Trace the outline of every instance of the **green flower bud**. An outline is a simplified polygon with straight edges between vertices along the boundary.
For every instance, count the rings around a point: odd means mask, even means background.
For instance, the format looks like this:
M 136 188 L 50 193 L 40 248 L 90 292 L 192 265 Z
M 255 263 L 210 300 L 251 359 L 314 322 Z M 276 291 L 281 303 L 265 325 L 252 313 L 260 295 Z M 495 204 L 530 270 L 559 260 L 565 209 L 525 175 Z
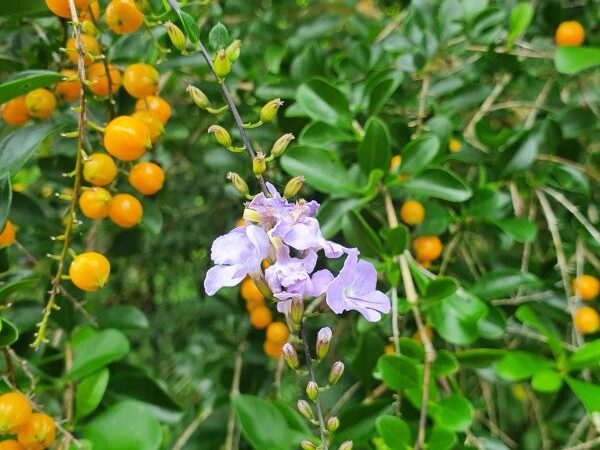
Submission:
M 185 35 L 181 29 L 171 21 L 167 21 L 165 25 L 169 37 L 174 47 L 181 52 L 185 53 L 187 44 Z
M 338 450 L 352 450 L 353 448 L 353 442 L 351 441 L 344 441 L 340 446 Z
M 270 101 L 262 107 L 260 114 L 260 122 L 266 123 L 272 121 L 276 116 L 279 109 L 284 103 L 281 99 L 278 98 Z
M 271 150 L 271 156 L 276 157 L 280 157 L 284 153 L 288 146 L 288 144 L 296 137 L 291 133 L 287 133 L 279 138 L 274 144 Z
M 328 376 L 328 381 L 330 385 L 334 385 L 340 380 L 343 375 L 345 367 L 343 363 L 339 361 L 336 361 L 332 366 Z
M 339 428 L 340 422 L 338 418 L 339 417 L 333 416 L 327 420 L 326 427 L 328 431 L 328 432 L 332 433 L 336 431 Z
M 240 175 L 234 172 L 229 172 L 227 175 L 227 179 L 232 182 L 233 185 L 238 192 L 244 196 L 249 195 L 249 188 L 246 182 L 242 179 Z
M 309 399 L 314 402 L 317 400 L 318 396 L 319 389 L 318 384 L 314 381 L 310 380 L 312 381 L 309 381 L 306 387 L 306 393 Z
M 299 367 L 299 360 L 298 355 L 294 347 L 290 343 L 286 343 L 282 348 L 284 358 L 289 367 L 293 370 L 297 370 Z
M 297 407 L 299 411 L 304 417 L 310 421 L 314 421 L 315 419 L 314 413 L 312 408 L 310 404 L 305 400 L 298 400 L 297 405 Z
M 236 39 L 227 47 L 226 52 L 227 57 L 231 63 L 235 63 L 238 59 L 240 54 L 241 41 Z
M 302 450 L 316 450 L 317 448 L 315 444 L 308 440 L 302 440 L 300 444 Z
M 221 49 L 215 55 L 213 62 L 214 69 L 215 73 L 220 80 L 222 80 L 230 73 L 231 69 L 231 62 L 228 58 L 226 54 L 225 50 Z
M 316 346 L 317 360 L 320 361 L 324 359 L 327 354 L 329 350 L 330 344 L 332 337 L 332 330 L 328 327 L 323 327 L 318 333 Z
M 292 300 L 291 309 L 290 313 L 291 321 L 295 329 L 299 329 L 299 325 L 300 325 L 303 319 L 304 311 L 304 303 L 303 299 L 299 298 L 293 298 Z
M 199 108 L 204 109 L 208 107 L 210 103 L 208 98 L 203 91 L 196 87 L 192 85 L 188 85 L 186 90 L 190 95 L 193 101 Z
M 263 174 L 266 170 L 266 163 L 264 154 L 262 152 L 258 152 L 254 158 L 252 168 L 253 166 L 253 173 L 257 176 L 259 176 Z
M 289 197 L 293 197 L 300 191 L 303 186 L 305 179 L 303 176 L 298 176 L 289 180 L 285 187 L 283 196 L 287 198 Z
M 208 133 L 214 133 L 217 142 L 226 148 L 230 148 L 232 146 L 232 142 L 231 137 L 229 133 L 226 129 L 221 126 L 217 125 L 213 125 L 208 128 Z

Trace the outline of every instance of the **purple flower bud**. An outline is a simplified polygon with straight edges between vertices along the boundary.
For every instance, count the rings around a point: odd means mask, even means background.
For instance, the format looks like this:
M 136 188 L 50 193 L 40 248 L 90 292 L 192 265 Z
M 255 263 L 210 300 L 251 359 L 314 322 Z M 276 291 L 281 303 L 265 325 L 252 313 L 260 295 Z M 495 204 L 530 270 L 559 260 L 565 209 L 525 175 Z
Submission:
M 328 431 L 328 432 L 332 433 L 336 431 L 339 428 L 340 422 L 338 418 L 339 417 L 333 416 L 327 420 L 326 427 Z
M 290 343 L 286 343 L 282 348 L 283 354 L 284 354 L 284 358 L 289 367 L 293 370 L 297 370 L 299 367 L 299 359 L 296 351 Z
M 308 440 L 302 440 L 300 444 L 302 450 L 316 450 L 317 448 L 315 444 Z
M 310 380 L 312 381 L 309 381 L 306 388 L 306 392 L 309 399 L 314 402 L 317 400 L 318 396 L 319 389 L 318 384 L 314 381 Z
M 345 367 L 343 363 L 340 361 L 336 361 L 332 366 L 328 376 L 328 381 L 330 385 L 334 385 L 335 384 L 340 380 L 343 375 Z
M 318 362 L 319 361 L 323 360 L 327 354 L 329 349 L 332 336 L 332 330 L 328 327 L 324 327 L 318 332 L 316 348 L 317 358 Z
M 304 417 L 310 421 L 314 421 L 315 420 L 314 413 L 310 404 L 305 400 L 298 400 L 297 405 L 297 407 L 299 411 Z
M 338 450 L 352 450 L 353 448 L 353 442 L 351 441 L 344 441 L 340 446 Z

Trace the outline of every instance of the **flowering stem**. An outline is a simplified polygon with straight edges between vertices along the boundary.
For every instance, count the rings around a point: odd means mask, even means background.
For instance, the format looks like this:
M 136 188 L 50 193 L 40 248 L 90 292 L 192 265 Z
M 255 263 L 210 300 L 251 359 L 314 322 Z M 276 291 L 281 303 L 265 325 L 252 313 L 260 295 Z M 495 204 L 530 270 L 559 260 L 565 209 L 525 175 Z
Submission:
M 315 401 L 320 432 L 321 444 L 321 448 L 324 450 L 328 450 L 327 443 L 327 434 L 323 415 L 322 410 L 320 398 L 319 394 L 317 393 L 316 401 Z M 312 363 L 312 359 L 308 343 L 305 326 L 302 326 L 301 332 L 306 362 L 310 380 L 316 383 L 316 379 L 313 368 Z

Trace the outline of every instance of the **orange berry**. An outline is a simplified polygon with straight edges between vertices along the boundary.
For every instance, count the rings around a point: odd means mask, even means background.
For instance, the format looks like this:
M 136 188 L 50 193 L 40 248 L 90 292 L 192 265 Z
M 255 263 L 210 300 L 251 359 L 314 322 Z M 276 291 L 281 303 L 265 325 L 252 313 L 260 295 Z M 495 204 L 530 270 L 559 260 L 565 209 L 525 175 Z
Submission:
M 108 82 L 109 80 L 104 63 L 98 62 L 91 65 L 87 70 L 88 85 L 91 92 L 100 97 L 105 97 L 109 95 L 109 89 Z M 118 90 L 121 84 L 121 76 L 119 70 L 114 66 L 109 64 L 108 66 L 110 77 L 111 86 L 110 93 L 115 94 Z
M 430 326 L 426 325 L 425 328 L 425 332 L 426 334 L 429 338 L 431 340 L 433 339 L 435 335 L 433 330 Z M 420 330 L 416 330 L 412 337 L 412 339 L 422 344 L 421 335 L 419 331 Z
M 153 195 L 162 189 L 165 177 L 164 173 L 161 167 L 154 163 L 150 162 L 142 162 L 137 164 L 131 169 L 128 180 L 133 187 L 139 192 L 144 195 Z
M 460 141 L 458 139 L 452 138 L 449 141 L 448 148 L 450 152 L 455 153 L 460 151 L 462 146 Z
M 428 262 L 432 261 L 436 259 L 442 254 L 443 246 L 440 240 L 437 236 L 421 236 L 416 238 L 413 242 L 413 248 L 416 254 L 416 257 L 419 262 Z
M 280 357 L 282 353 L 282 343 L 277 342 L 273 342 L 268 340 L 263 343 L 263 349 L 266 355 L 272 359 L 276 359 Z
M 31 405 L 27 397 L 18 392 L 14 391 L 0 395 L 0 434 L 13 434 L 16 429 L 21 426 L 31 418 L 32 411 Z
M 0 248 L 12 245 L 15 241 L 15 228 L 13 224 L 10 220 L 7 220 L 4 227 L 0 233 Z
M 84 179 L 88 182 L 96 186 L 105 186 L 111 183 L 115 178 L 117 174 L 117 167 L 113 159 L 109 155 L 102 153 L 94 153 L 89 156 L 88 160 L 84 162 L 83 173 Z
M 97 21 L 100 16 L 100 7 L 98 1 L 92 0 L 87 8 L 81 11 L 79 18 L 81 21 L 86 20 L 90 20 Z M 92 18 L 91 13 L 93 16 Z
M 141 222 L 143 214 L 143 209 L 139 200 L 133 196 L 128 194 L 119 194 L 114 196 L 110 207 L 109 215 L 111 220 L 120 227 L 126 228 L 130 228 Z
M 574 325 L 577 331 L 582 334 L 592 334 L 597 332 L 600 327 L 600 317 L 596 311 L 597 310 L 587 306 L 579 308 L 575 313 L 574 318 Z
M 102 287 L 107 283 L 110 273 L 110 264 L 107 258 L 102 254 L 95 252 L 86 252 L 78 255 L 73 259 L 69 269 L 69 275 L 72 283 L 80 289 L 86 291 L 95 291 Z
M 288 328 L 286 324 L 282 322 L 273 322 L 268 325 L 266 333 L 266 339 L 271 342 L 275 343 L 282 344 L 286 342 L 289 336 L 289 332 Z
M 133 0 L 112 0 L 108 5 L 105 11 L 105 20 L 110 29 L 117 34 L 123 34 L 135 32 L 140 28 L 144 20 L 144 15 L 136 6 Z
M 389 344 L 384 347 L 384 353 L 387 354 L 392 354 L 396 353 L 395 347 L 393 344 Z
M 54 419 L 46 414 L 42 413 L 34 413 L 26 423 L 18 429 L 17 437 L 20 444 L 24 446 L 28 450 L 44 450 L 51 446 L 55 442 L 56 426 Z
M 413 200 L 407 200 L 402 206 L 400 210 L 400 217 L 402 221 L 408 225 L 413 226 L 417 225 L 423 222 L 425 215 L 425 210 L 423 206 L 420 202 Z
M 94 57 L 97 57 L 101 52 L 100 45 L 97 39 L 93 36 L 86 34 L 81 34 L 81 39 L 85 56 L 84 57 L 84 65 L 91 65 L 94 61 Z M 76 47 L 76 41 L 74 37 L 67 39 L 66 48 L 68 58 L 74 65 L 78 65 L 78 51 Z
M 132 116 L 140 120 L 146 124 L 149 130 L 151 142 L 154 143 L 158 141 L 164 132 L 164 128 L 162 123 L 158 117 L 154 112 L 148 111 L 137 111 L 132 114 Z
M 159 72 L 153 66 L 143 63 L 136 63 L 128 66 L 123 75 L 124 80 L 123 83 L 126 90 L 130 95 L 136 98 L 141 98 L 153 95 L 158 91 Z
M 25 101 L 25 96 L 20 96 L 7 101 L 2 107 L 2 119 L 7 123 L 14 126 L 18 126 L 25 123 L 30 119 L 29 115 Z
M 582 275 L 573 280 L 573 289 L 578 296 L 583 300 L 590 301 L 596 298 L 600 292 L 600 281 L 596 277 L 589 275 Z
M 60 17 L 67 18 L 71 19 L 71 13 L 69 5 L 69 0 L 45 0 L 46 3 L 51 12 Z M 79 11 L 84 10 L 88 5 L 90 0 L 74 0 L 75 7 Z
M 246 277 L 242 282 L 240 288 L 240 295 L 245 301 L 260 304 L 264 304 L 264 296 L 257 287 L 253 280 L 249 277 Z
M 7 440 L 0 442 L 0 450 L 25 450 L 25 448 L 15 440 Z
M 137 159 L 141 157 L 151 145 L 150 132 L 146 124 L 139 119 L 129 116 L 121 116 L 114 119 L 107 125 L 104 136 L 104 145 L 109 153 L 120 160 L 129 161 Z
M 250 312 L 250 321 L 252 326 L 258 329 L 265 329 L 272 321 L 272 314 L 270 310 L 265 306 L 258 306 Z
M 164 126 L 171 116 L 172 112 L 171 107 L 168 102 L 161 97 L 152 95 L 146 97 L 138 99 L 135 106 L 135 111 L 143 111 L 148 110 L 154 112 L 162 123 Z
M 79 97 L 81 84 L 79 80 L 64 81 L 57 83 L 54 90 L 56 94 L 60 99 L 70 102 L 77 100 Z M 77 71 L 68 69 L 64 69 L 60 71 L 62 75 L 69 78 L 77 75 Z
M 583 27 L 579 22 L 575 21 L 565 21 L 560 24 L 556 31 L 555 37 L 555 41 L 558 46 L 581 46 L 585 39 L 585 31 Z
M 394 155 L 391 160 L 390 167 L 390 172 L 392 172 L 399 168 L 401 164 L 401 156 L 399 155 Z
M 47 89 L 43 88 L 39 88 L 29 92 L 25 97 L 25 102 L 29 116 L 42 119 L 45 119 L 51 116 L 56 107 L 57 103 L 55 95 Z
M 85 216 L 91 219 L 104 219 L 109 213 L 112 196 L 108 191 L 100 187 L 94 187 L 83 191 L 79 199 L 79 206 L 84 216 Z

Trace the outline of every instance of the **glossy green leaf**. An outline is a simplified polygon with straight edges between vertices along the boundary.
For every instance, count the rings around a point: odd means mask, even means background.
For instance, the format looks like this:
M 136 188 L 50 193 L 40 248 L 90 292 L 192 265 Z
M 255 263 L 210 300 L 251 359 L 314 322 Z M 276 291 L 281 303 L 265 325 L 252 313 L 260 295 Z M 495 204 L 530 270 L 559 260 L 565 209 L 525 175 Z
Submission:
M 528 272 L 522 272 L 518 269 L 512 268 L 503 268 L 491 271 L 485 274 L 475 282 L 471 288 L 472 293 L 480 297 L 487 299 L 491 299 L 500 298 L 508 295 L 520 288 L 524 288 L 537 286 L 541 283 L 538 277 Z
M 456 279 L 448 277 L 438 277 L 427 284 L 423 297 L 428 300 L 440 300 L 448 297 L 455 294 L 458 288 L 458 284 Z
M 467 398 L 460 394 L 454 394 L 445 397 L 439 402 L 431 402 L 429 406 L 429 413 L 433 418 L 438 426 L 454 431 L 463 431 L 469 428 L 474 418 L 474 411 L 473 407 Z
M 477 323 L 487 312 L 487 307 L 481 300 L 474 296 L 466 293 L 457 293 L 440 301 L 433 303 L 428 310 L 434 328 L 445 341 L 459 345 L 467 345 L 475 341 L 479 335 Z
M 369 80 L 365 88 L 365 92 L 367 96 L 368 103 L 367 110 L 368 114 L 372 116 L 377 114 L 381 111 L 388 100 L 396 91 L 402 82 L 403 78 L 403 73 L 397 70 L 387 70 L 379 73 Z
M 401 172 L 412 175 L 420 172 L 433 160 L 440 150 L 440 142 L 437 136 L 431 134 L 427 134 L 412 141 L 403 148 L 401 152 L 402 159 Z
M 407 423 L 403 420 L 397 417 L 389 415 L 385 415 L 378 418 L 376 422 L 376 427 L 379 434 L 387 446 L 392 450 L 406 450 L 408 445 L 412 444 L 412 433 Z
M 549 368 L 551 364 L 549 360 L 537 354 L 520 350 L 507 351 L 507 352 L 504 356 L 498 363 L 496 367 L 497 374 L 504 379 L 510 381 L 521 381 L 529 378 L 540 369 Z
M 510 236 L 516 241 L 522 243 L 530 242 L 534 240 L 537 234 L 537 227 L 535 223 L 525 218 L 510 218 L 493 221 L 500 229 Z
M 351 115 L 348 100 L 344 94 L 327 80 L 322 78 L 315 78 L 299 86 L 296 93 L 296 101 L 305 114 L 314 120 L 348 128 L 350 127 Z
M 407 227 L 401 224 L 398 225 L 398 226 L 392 229 L 386 229 L 382 230 L 382 235 L 385 240 L 385 246 L 386 250 L 390 256 L 394 256 L 399 255 L 404 252 L 408 245 L 410 238 L 409 231 Z
M 509 18 L 509 32 L 507 38 L 507 46 L 510 48 L 516 40 L 522 36 L 531 22 L 533 17 L 534 10 L 532 5 L 527 2 L 519 2 L 512 8 Z
M 3 138 L 0 142 L 0 175 L 8 173 L 13 174 L 17 172 L 27 161 L 45 139 L 51 135 L 59 131 L 60 127 L 53 127 L 49 124 L 37 124 L 35 125 L 21 128 Z
M 148 329 L 149 325 L 148 319 L 140 309 L 132 305 L 114 305 L 99 312 L 97 317 L 100 327 L 105 328 L 113 328 L 124 331 L 139 329 Z
M 199 42 L 199 33 L 198 26 L 195 20 L 191 15 L 184 11 L 180 11 L 179 14 L 180 18 L 183 28 L 183 30 L 190 41 L 195 44 Z
M 432 365 L 432 369 L 433 373 L 437 376 L 447 376 L 452 374 L 459 370 L 459 364 L 457 360 L 452 353 L 446 350 L 442 349 L 436 353 L 436 357 Z
M 77 384 L 75 398 L 76 416 L 79 420 L 96 410 L 103 398 L 109 381 L 110 374 L 108 369 L 105 368 L 83 379 Z
M 554 60 L 555 66 L 558 71 L 565 74 L 575 74 L 584 70 L 600 65 L 600 48 L 584 47 L 560 46 L 555 50 Z
M 542 369 L 535 372 L 533 375 L 531 382 L 532 386 L 536 391 L 544 393 L 548 393 L 557 392 L 561 388 L 563 381 L 561 375 L 556 371 L 552 369 Z
M 570 368 L 575 369 L 588 368 L 597 367 L 600 363 L 600 339 L 596 339 L 587 343 L 575 351 L 569 359 L 568 363 Z
M 467 349 L 455 353 L 455 357 L 459 360 L 460 364 L 466 367 L 475 368 L 482 368 L 491 366 L 495 362 L 501 359 L 505 355 L 505 350 L 501 349 L 481 348 L 476 348 L 472 349 Z
M 589 413 L 600 411 L 600 387 L 598 384 L 581 381 L 571 377 L 567 377 L 566 381 L 571 389 L 583 404 Z
M 215 51 L 221 50 L 226 48 L 230 43 L 230 39 L 228 31 L 226 27 L 220 22 L 212 28 L 209 33 L 209 44 L 211 48 Z
M 80 342 L 73 344 L 74 357 L 72 369 L 67 375 L 72 379 L 77 379 L 96 372 L 111 363 L 121 359 L 129 353 L 130 347 L 129 342 L 122 332 L 112 329 L 106 329 L 95 333 Z
M 0 232 L 3 230 L 6 224 L 6 220 L 8 219 L 11 205 L 12 201 L 12 190 L 11 186 L 10 177 L 8 173 L 0 176 Z
M 472 194 L 470 187 L 457 175 L 447 169 L 437 168 L 431 168 L 411 177 L 400 186 L 403 190 L 414 195 L 437 198 L 453 202 L 462 202 L 470 198 Z
M 386 173 L 390 165 L 391 155 L 391 138 L 386 124 L 381 120 L 376 117 L 371 117 L 367 122 L 365 128 L 365 134 L 363 139 L 358 148 L 358 163 L 364 173 L 368 174 L 374 169 L 381 169 Z
M 0 348 L 5 347 L 11 345 L 19 339 L 19 333 L 17 328 L 12 322 L 5 318 L 1 318 L 0 321 Z
M 323 122 L 315 121 L 304 127 L 298 140 L 302 145 L 325 146 L 335 143 L 356 142 L 356 137 L 351 132 L 330 124 Z
M 349 211 L 358 209 L 367 201 L 359 198 L 344 198 L 342 199 L 329 199 L 324 202 L 319 209 L 317 217 L 319 221 L 322 234 L 327 239 L 329 239 L 336 235 L 342 228 L 342 219 Z
M 403 355 L 388 354 L 380 357 L 377 364 L 377 368 L 381 375 L 383 380 L 391 389 L 398 390 L 413 388 L 417 387 L 420 382 L 419 376 L 416 364 L 413 360 Z
M 535 161 L 538 154 L 544 146 L 548 127 L 541 123 L 531 130 L 526 131 L 522 133 L 499 154 L 497 161 L 497 165 L 500 171 L 500 176 L 503 177 L 529 169 Z
M 448 450 L 453 449 L 457 442 L 457 438 L 455 434 L 449 430 L 436 426 L 435 425 L 427 436 L 427 445 L 429 449 L 444 450 Z
M 42 13 L 49 14 L 48 8 L 46 4 L 43 0 L 21 0 L 17 1 L 0 1 L 0 16 L 27 16 L 36 15 Z
M 342 230 L 347 241 L 352 245 L 358 247 L 362 254 L 369 256 L 379 256 L 383 251 L 383 246 L 378 236 L 372 228 L 358 212 L 350 211 L 344 217 L 342 223 Z
M 20 73 L 7 82 L 0 84 L 0 103 L 4 103 L 11 99 L 25 94 L 37 88 L 50 86 L 60 81 L 64 78 L 60 73 L 51 71 L 41 70 L 28 70 Z

